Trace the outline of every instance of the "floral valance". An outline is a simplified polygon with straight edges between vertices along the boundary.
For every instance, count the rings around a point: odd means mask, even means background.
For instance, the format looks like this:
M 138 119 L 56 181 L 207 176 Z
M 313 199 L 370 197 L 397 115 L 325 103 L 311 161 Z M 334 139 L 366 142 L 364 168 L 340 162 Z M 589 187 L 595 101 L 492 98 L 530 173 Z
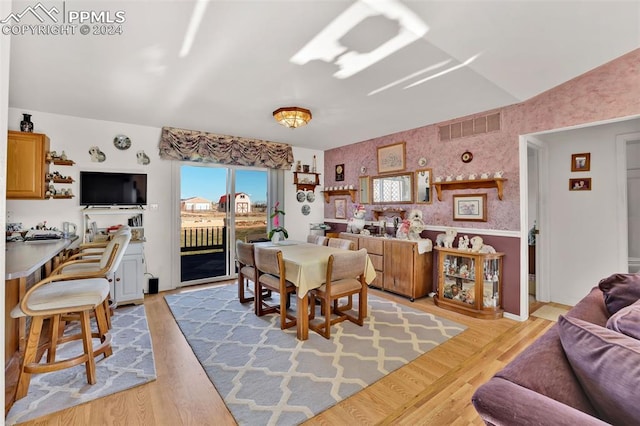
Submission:
M 294 160 L 292 149 L 290 145 L 256 139 L 252 139 L 167 127 L 163 127 L 159 145 L 159 154 L 161 158 L 186 161 L 201 162 L 209 162 L 223 164 L 261 167 L 290 170 Z

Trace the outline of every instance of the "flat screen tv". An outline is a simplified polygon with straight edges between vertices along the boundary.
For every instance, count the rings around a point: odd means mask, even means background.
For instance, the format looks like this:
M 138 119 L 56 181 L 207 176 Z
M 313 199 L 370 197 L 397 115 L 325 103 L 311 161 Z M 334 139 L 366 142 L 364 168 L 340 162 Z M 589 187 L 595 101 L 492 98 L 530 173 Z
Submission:
M 147 205 L 147 174 L 131 173 L 81 171 L 79 183 L 80 189 L 80 205 L 91 206 L 122 206 Z

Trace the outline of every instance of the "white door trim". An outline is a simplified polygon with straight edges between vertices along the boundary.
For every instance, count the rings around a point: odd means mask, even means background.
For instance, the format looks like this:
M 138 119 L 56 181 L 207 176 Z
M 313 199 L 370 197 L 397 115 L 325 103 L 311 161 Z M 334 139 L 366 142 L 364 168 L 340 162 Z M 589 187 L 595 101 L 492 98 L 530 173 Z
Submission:
M 634 132 L 616 136 L 616 169 L 617 205 L 616 205 L 618 220 L 618 245 L 617 250 L 618 266 L 618 270 L 628 272 L 629 265 L 628 250 L 628 227 L 627 172 L 627 157 L 626 148 L 628 142 L 640 140 L 640 132 Z

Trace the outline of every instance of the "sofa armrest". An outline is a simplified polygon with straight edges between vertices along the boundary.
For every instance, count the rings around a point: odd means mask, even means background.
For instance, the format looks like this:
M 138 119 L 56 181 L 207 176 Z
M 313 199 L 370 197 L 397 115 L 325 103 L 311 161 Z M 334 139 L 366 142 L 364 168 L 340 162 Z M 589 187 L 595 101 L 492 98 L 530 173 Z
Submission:
M 488 425 L 505 426 L 520 425 L 518 426 L 538 425 L 573 426 L 604 425 L 608 424 L 590 415 L 543 395 L 501 378 L 495 377 L 478 388 L 472 397 L 472 402 L 476 410 Z

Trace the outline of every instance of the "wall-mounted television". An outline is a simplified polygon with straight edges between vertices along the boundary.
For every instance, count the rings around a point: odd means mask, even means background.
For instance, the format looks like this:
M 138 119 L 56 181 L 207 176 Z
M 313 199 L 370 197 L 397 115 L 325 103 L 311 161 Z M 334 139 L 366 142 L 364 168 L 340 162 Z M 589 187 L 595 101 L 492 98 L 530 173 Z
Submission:
M 88 171 L 81 171 L 79 183 L 80 189 L 80 205 L 91 206 L 118 206 L 147 205 L 147 174 L 133 173 L 100 172 Z

